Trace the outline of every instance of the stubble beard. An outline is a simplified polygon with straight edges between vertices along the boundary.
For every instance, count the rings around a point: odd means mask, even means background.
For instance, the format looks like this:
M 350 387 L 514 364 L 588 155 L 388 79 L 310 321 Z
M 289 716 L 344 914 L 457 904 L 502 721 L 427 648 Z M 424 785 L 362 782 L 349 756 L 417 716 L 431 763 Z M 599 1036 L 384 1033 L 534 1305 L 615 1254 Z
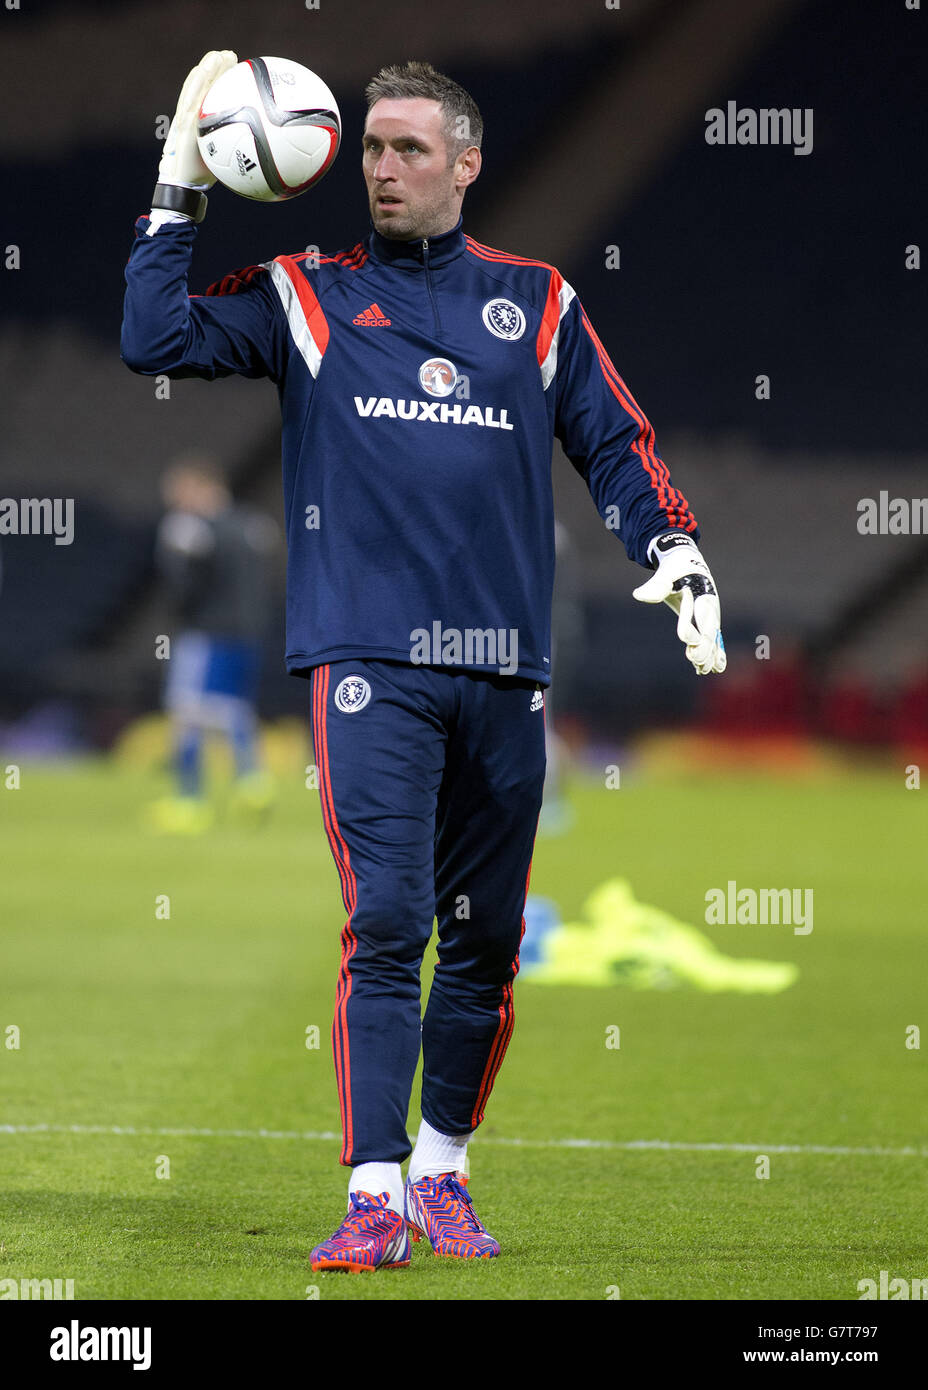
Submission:
M 371 215 L 376 232 L 388 239 L 403 240 L 427 239 L 449 230 L 455 225 L 458 215 L 446 200 L 436 201 L 424 206 L 394 214 L 383 215 L 372 204 Z

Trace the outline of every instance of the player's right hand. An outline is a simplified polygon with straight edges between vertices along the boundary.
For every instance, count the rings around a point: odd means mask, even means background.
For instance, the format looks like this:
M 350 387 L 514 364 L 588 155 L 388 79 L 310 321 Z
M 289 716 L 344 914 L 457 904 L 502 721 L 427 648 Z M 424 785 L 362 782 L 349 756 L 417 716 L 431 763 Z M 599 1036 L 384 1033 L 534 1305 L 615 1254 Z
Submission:
M 159 183 L 178 185 L 210 189 L 217 179 L 207 168 L 200 155 L 196 138 L 198 112 L 203 99 L 211 86 L 223 72 L 237 64 L 237 54 L 228 50 L 208 52 L 187 76 L 180 93 L 176 110 L 165 143 L 159 167 Z
M 633 591 L 633 598 L 646 603 L 666 603 L 678 617 L 677 635 L 684 644 L 687 657 L 699 675 L 725 672 L 727 661 L 721 630 L 720 604 L 714 580 L 700 551 L 685 533 L 671 532 L 655 538 L 650 547 L 656 567 L 652 577 Z

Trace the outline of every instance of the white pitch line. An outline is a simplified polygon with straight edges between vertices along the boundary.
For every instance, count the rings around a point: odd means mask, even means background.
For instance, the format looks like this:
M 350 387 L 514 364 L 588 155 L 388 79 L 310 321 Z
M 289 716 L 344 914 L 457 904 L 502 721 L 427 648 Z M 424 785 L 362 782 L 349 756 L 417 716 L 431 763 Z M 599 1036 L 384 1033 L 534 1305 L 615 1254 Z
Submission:
M 845 1156 L 910 1157 L 928 1158 L 928 1148 L 853 1147 L 849 1146 L 759 1144 L 652 1140 L 615 1141 L 574 1138 L 539 1140 L 485 1136 L 476 1138 L 477 1146 L 522 1147 L 564 1149 L 588 1149 L 631 1152 L 642 1151 L 743 1153 L 762 1154 L 799 1154 Z M 255 1130 L 204 1128 L 46 1124 L 26 1125 L 0 1124 L 0 1134 L 63 1134 L 153 1137 L 267 1139 L 334 1142 L 343 1139 L 337 1132 L 259 1129 Z

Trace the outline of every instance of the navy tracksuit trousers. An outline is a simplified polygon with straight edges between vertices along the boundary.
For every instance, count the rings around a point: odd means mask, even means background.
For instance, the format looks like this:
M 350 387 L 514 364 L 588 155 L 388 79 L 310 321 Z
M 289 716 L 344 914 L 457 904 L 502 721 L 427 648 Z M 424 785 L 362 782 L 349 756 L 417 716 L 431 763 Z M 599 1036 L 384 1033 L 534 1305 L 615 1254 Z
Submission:
M 460 1135 L 477 1128 L 513 1031 L 513 985 L 524 924 L 523 913 L 545 772 L 544 715 L 539 687 L 532 680 L 375 660 L 352 659 L 317 667 L 312 671 L 312 725 L 324 823 L 339 875 L 346 913 L 332 1035 L 344 1139 L 341 1162 L 402 1161 L 411 1152 L 405 1123 L 421 1045 L 423 1056 L 422 1116 L 435 1130 Z M 439 956 L 424 1018 L 420 1018 L 420 967 L 437 916 Z

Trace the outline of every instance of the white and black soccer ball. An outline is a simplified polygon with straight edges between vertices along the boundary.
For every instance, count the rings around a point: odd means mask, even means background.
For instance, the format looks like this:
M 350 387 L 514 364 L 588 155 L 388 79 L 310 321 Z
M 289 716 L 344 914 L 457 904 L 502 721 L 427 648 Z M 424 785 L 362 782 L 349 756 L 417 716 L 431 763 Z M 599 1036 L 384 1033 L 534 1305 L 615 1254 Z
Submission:
M 207 92 L 198 114 L 197 140 L 202 160 L 219 181 L 236 194 L 261 201 L 283 201 L 298 196 L 319 182 L 334 162 L 341 139 L 341 119 L 334 96 L 322 79 L 304 66 L 286 59 L 262 57 L 245 60 L 223 73 Z

